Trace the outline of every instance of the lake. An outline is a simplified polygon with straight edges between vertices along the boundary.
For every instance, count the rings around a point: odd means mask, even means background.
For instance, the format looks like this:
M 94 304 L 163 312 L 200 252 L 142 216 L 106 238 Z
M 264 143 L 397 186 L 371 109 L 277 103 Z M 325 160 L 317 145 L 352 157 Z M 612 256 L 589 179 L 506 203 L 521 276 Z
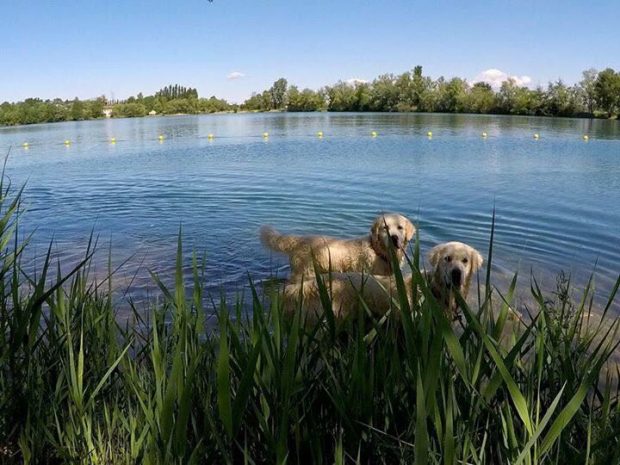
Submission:
M 620 121 L 492 116 L 421 114 L 241 114 L 114 119 L 0 128 L 0 151 L 10 151 L 6 173 L 15 188 L 26 182 L 24 204 L 28 211 L 19 220 L 22 235 L 35 231 L 27 258 L 35 262 L 43 255 L 50 240 L 55 241 L 54 252 L 66 268 L 80 259 L 92 230 L 99 236 L 100 252 L 96 258 L 96 272 L 105 273 L 109 249 L 114 265 L 125 263 L 116 278 L 117 285 L 128 287 L 135 296 L 150 294 L 155 288 L 147 270 L 171 276 L 180 226 L 187 258 L 193 249 L 207 257 L 206 278 L 210 292 L 233 294 L 248 287 L 248 275 L 258 282 L 275 273 L 286 277 L 287 258 L 269 253 L 258 241 L 257 229 L 266 222 L 285 232 L 326 234 L 348 237 L 367 234 L 373 218 L 382 211 L 397 211 L 417 223 L 423 253 L 439 241 L 458 240 L 471 244 L 487 256 L 493 207 L 496 213 L 493 272 L 503 284 L 518 270 L 525 287 L 533 274 L 546 289 L 553 289 L 558 271 L 570 272 L 575 283 L 582 286 L 596 266 L 596 286 L 603 303 L 620 272 Z

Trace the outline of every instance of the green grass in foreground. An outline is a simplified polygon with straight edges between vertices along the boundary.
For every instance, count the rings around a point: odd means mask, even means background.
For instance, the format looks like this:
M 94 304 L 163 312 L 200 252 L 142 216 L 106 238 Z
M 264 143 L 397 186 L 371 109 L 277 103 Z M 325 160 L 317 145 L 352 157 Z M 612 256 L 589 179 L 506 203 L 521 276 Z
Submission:
M 573 464 L 620 463 L 620 409 L 617 393 L 600 373 L 617 342 L 617 322 L 583 327 L 592 301 L 589 286 L 578 303 L 571 303 L 568 284 L 562 282 L 559 293 L 544 297 L 534 282 L 531 291 L 535 304 L 532 321 L 501 344 L 497 341 L 505 332 L 517 277 L 505 296 L 485 292 L 477 309 L 464 306 L 466 329 L 456 333 L 433 300 L 421 279 L 415 280 L 426 298 L 404 310 L 401 320 L 364 315 L 339 331 L 328 308 L 323 326 L 306 329 L 298 312 L 293 319 L 283 317 L 276 294 L 267 308 L 254 291 L 253 311 L 247 316 L 238 305 L 219 302 L 217 330 L 206 330 L 199 265 L 194 258 L 195 279 L 190 293 L 182 280 L 181 240 L 177 256 L 176 285 L 167 289 L 155 275 L 164 302 L 150 305 L 149 324 L 126 328 L 116 322 L 110 280 L 95 285 L 89 277 L 90 247 L 81 265 L 63 277 L 48 258 L 37 276 L 27 276 L 19 263 L 25 247 L 17 241 L 15 214 L 19 207 L 19 195 L 12 197 L 5 185 L 0 187 L 0 463 L 92 463 L 96 464 L 259 463 Z M 417 246 L 411 266 L 417 277 L 418 250 Z

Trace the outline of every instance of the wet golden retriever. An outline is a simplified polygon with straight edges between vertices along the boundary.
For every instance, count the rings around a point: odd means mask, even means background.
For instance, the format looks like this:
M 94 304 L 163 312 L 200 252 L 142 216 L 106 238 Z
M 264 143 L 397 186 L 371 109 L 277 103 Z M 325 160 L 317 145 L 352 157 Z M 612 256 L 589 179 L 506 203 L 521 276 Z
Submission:
M 291 271 L 291 281 L 299 281 L 303 278 L 311 279 L 315 274 L 314 261 L 321 273 L 332 272 L 367 272 L 371 274 L 383 276 L 393 274 L 389 251 L 389 247 L 393 247 L 399 264 L 402 264 L 407 244 L 413 237 L 416 231 L 415 227 L 405 216 L 394 213 L 386 213 L 377 217 L 374 221 L 368 236 L 351 239 L 342 239 L 325 236 L 301 236 L 280 234 L 272 226 L 263 226 L 260 231 L 260 237 L 263 244 L 274 251 L 285 253 L 289 256 Z
M 431 268 L 429 279 L 430 288 L 434 296 L 442 305 L 445 310 L 453 317 L 458 316 L 458 305 L 453 291 L 457 289 L 465 300 L 468 295 L 472 279 L 476 272 L 483 265 L 483 258 L 477 250 L 466 244 L 459 242 L 446 242 L 433 247 L 428 254 L 428 258 Z
M 471 246 L 460 242 L 448 242 L 436 246 L 427 254 L 432 269 L 425 274 L 431 291 L 451 319 L 457 316 L 458 306 L 454 296 L 454 290 L 458 290 L 465 300 L 467 297 L 473 276 L 483 263 L 482 255 Z M 335 318 L 342 321 L 358 312 L 363 301 L 374 314 L 383 315 L 391 308 L 395 308 L 393 298 L 398 302 L 396 281 L 393 276 L 383 276 L 352 272 L 326 274 L 322 276 L 329 293 Z M 304 315 L 309 322 L 317 322 L 323 312 L 316 278 L 310 278 L 306 281 L 289 283 L 284 287 L 283 298 L 285 312 L 292 313 L 302 304 Z M 405 276 L 404 280 L 411 306 L 412 276 Z

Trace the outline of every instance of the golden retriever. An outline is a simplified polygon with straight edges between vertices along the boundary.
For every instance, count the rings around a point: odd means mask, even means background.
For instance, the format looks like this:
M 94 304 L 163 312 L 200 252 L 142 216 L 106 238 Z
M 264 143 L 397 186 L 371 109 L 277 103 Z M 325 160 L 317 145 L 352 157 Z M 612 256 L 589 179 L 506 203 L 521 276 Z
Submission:
M 414 225 L 403 215 L 392 213 L 387 213 L 379 216 L 374 220 L 369 236 L 351 239 L 342 239 L 325 236 L 301 236 L 280 234 L 272 226 L 263 226 L 260 231 L 260 237 L 263 244 L 273 250 L 287 254 L 290 261 L 292 281 L 298 281 L 304 278 L 310 278 L 315 275 L 314 262 L 321 273 L 332 272 L 360 272 L 365 271 L 375 275 L 392 275 L 393 271 L 389 253 L 389 247 L 393 247 L 399 264 L 402 264 L 406 247 L 416 232 Z
M 442 305 L 445 310 L 454 318 L 458 316 L 458 305 L 453 291 L 457 289 L 465 300 L 469 292 L 472 279 L 476 271 L 483 265 L 483 258 L 477 250 L 466 244 L 459 242 L 446 242 L 433 247 L 428 254 L 428 259 L 431 266 L 429 281 L 430 287 L 434 296 Z
M 458 315 L 458 304 L 454 296 L 454 290 L 458 290 L 464 299 L 467 298 L 472 278 L 483 263 L 483 259 L 479 252 L 472 247 L 460 242 L 448 242 L 436 246 L 427 254 L 432 269 L 425 274 L 431 291 L 445 310 L 447 316 L 453 319 Z M 329 293 L 335 318 L 342 321 L 358 312 L 362 300 L 374 314 L 382 315 L 395 306 L 393 299 L 397 300 L 397 285 L 393 276 L 384 276 L 372 275 L 356 272 L 326 274 L 322 276 Z M 283 290 L 284 311 L 292 314 L 301 302 L 304 315 L 310 322 L 318 322 L 323 312 L 323 307 L 320 299 L 319 288 L 315 278 L 311 278 L 306 281 L 288 283 Z M 412 276 L 405 276 L 404 281 L 410 304 L 412 304 Z

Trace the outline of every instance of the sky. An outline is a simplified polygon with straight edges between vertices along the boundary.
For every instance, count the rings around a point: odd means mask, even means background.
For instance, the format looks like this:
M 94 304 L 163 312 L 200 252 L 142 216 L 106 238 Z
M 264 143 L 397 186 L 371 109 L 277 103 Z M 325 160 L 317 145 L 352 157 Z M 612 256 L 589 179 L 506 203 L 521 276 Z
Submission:
M 0 101 L 19 101 L 29 97 L 83 99 L 101 96 L 120 100 L 140 92 L 148 96 L 170 83 L 197 88 L 201 97 L 217 96 L 237 103 L 267 88 L 281 76 L 301 88 L 317 89 L 341 80 L 371 80 L 383 73 L 399 74 L 421 64 L 425 75 L 464 78 L 471 82 L 484 80 L 497 85 L 509 75 L 532 88 L 560 78 L 569 85 L 579 81 L 584 69 L 620 68 L 620 1 L 616 0 L 496 0 L 472 1 L 440 0 L 423 2 L 414 0 L 305 0 L 175 0 L 34 0 L 28 1 L 0 0 L 3 23 L 0 29 Z

